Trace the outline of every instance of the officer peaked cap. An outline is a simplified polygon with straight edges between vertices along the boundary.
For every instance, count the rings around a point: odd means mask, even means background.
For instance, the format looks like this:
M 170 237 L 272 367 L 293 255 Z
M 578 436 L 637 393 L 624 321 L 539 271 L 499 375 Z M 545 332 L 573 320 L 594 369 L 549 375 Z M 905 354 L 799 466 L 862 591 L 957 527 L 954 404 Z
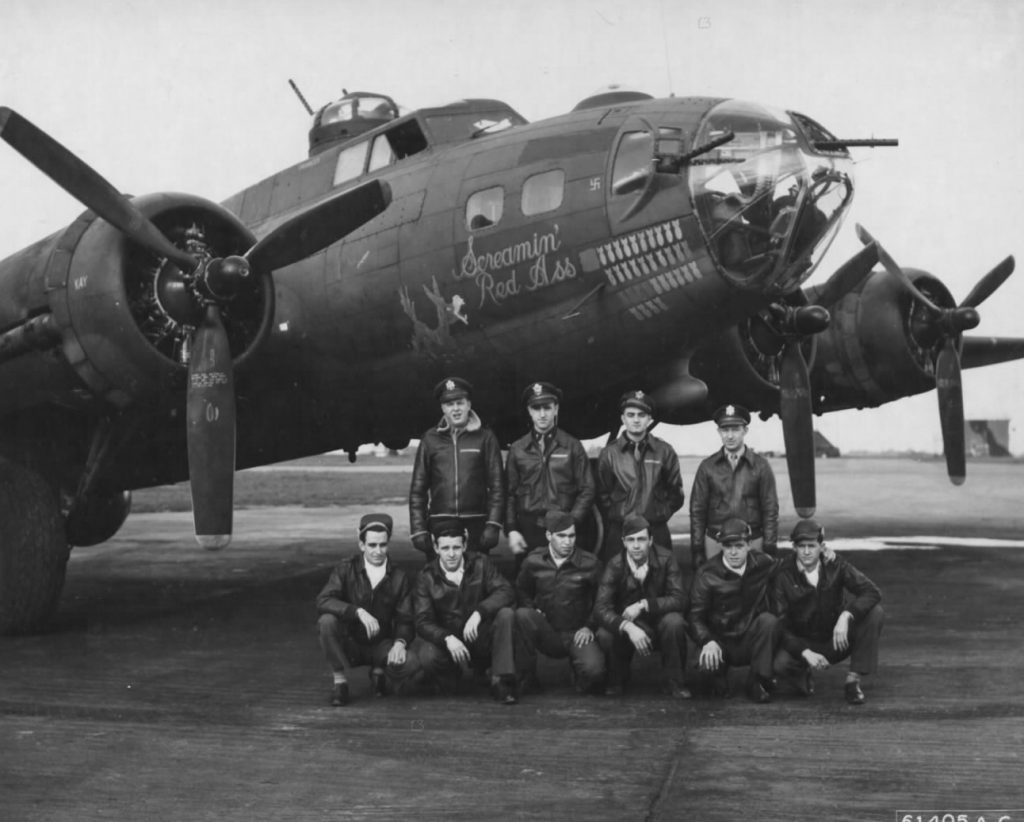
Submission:
M 751 418 L 750 412 L 742 406 L 733 404 L 729 404 L 720 407 L 713 413 L 713 418 L 716 424 L 720 427 L 731 425 L 749 425 Z
M 649 414 L 653 415 L 654 411 L 654 403 L 652 398 L 648 394 L 641 390 L 635 390 L 624 393 L 620 399 L 619 408 L 622 413 L 626 408 L 633 407 L 644 411 Z
M 534 382 L 525 389 L 522 396 L 522 400 L 525 405 L 530 406 L 552 403 L 560 403 L 562 395 L 561 390 L 549 382 Z
M 434 391 L 435 396 L 438 402 L 442 403 L 462 398 L 471 399 L 472 393 L 472 386 L 467 380 L 457 377 L 450 377 L 443 380 L 436 385 Z

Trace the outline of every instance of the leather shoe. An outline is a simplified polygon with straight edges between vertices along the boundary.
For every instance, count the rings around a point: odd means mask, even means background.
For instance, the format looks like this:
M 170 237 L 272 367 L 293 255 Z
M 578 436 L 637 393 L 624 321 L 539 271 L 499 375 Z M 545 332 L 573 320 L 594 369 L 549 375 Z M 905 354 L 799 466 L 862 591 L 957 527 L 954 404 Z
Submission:
M 521 677 L 518 684 L 518 689 L 521 694 L 539 694 L 543 692 L 543 687 L 535 673 L 530 673 Z
M 493 698 L 500 703 L 506 705 L 512 705 L 518 702 L 514 687 L 509 684 L 504 677 L 492 684 L 491 689 Z
M 674 699 L 687 700 L 692 699 L 692 692 L 681 683 L 675 680 L 669 680 L 666 684 L 664 689 L 666 693 Z
M 729 682 L 729 667 L 722 666 L 719 670 L 715 672 L 712 678 L 710 688 L 712 695 L 719 698 L 731 699 L 734 695 Z
M 844 689 L 846 702 L 852 705 L 860 705 L 865 703 L 865 696 L 858 681 L 852 681 L 845 684 Z
M 748 684 L 747 691 L 750 700 L 758 704 L 765 704 L 771 702 L 771 695 L 763 682 L 758 678 L 753 678 Z
M 348 682 L 345 683 L 337 683 L 333 685 L 330 700 L 330 704 L 334 707 L 346 706 L 349 702 L 349 693 Z
M 815 685 L 812 671 L 809 668 L 793 677 L 792 682 L 794 688 L 797 694 L 804 697 L 808 697 L 814 694 L 815 690 Z
M 384 672 L 379 669 L 371 669 L 369 676 L 371 685 L 371 693 L 377 697 L 382 697 L 387 695 L 387 681 Z

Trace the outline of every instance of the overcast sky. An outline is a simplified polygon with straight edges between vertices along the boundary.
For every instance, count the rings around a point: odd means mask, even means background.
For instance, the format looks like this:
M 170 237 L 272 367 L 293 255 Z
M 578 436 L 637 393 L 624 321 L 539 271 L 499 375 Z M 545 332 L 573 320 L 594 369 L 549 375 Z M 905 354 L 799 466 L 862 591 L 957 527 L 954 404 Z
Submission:
M 1010 0 L 911 0 L 838 4 L 792 0 L 678 2 L 674 0 L 515 0 L 506 2 L 421 0 L 176 0 L 4 0 L 0 5 L 0 101 L 47 130 L 126 192 L 187 191 L 218 200 L 305 157 L 309 118 L 286 82 L 293 77 L 314 108 L 340 95 L 341 89 L 381 91 L 410 109 L 470 96 L 503 98 L 531 121 L 558 115 L 601 86 L 615 82 L 651 93 L 740 97 L 805 112 L 842 137 L 898 137 L 899 149 L 855 150 L 857 191 L 852 212 L 813 283 L 821 281 L 858 247 L 853 224 L 863 222 L 900 263 L 936 273 L 960 300 L 983 273 L 1009 253 L 1023 260 L 1024 162 L 1019 144 L 1024 128 L 1024 4 Z M 0 257 L 71 222 L 82 209 L 5 145 L 0 146 Z M 941 449 L 936 400 L 932 393 L 874 410 L 827 415 L 816 424 L 841 449 Z M 1024 453 L 1024 362 L 965 372 L 966 416 L 1011 419 L 1011 449 Z M 982 307 L 980 334 L 1024 337 L 1024 273 L 1018 273 Z M 672 435 L 682 450 L 711 451 L 717 439 L 709 423 Z M 774 420 L 753 425 L 751 442 L 764 448 L 781 449 L 781 428 Z

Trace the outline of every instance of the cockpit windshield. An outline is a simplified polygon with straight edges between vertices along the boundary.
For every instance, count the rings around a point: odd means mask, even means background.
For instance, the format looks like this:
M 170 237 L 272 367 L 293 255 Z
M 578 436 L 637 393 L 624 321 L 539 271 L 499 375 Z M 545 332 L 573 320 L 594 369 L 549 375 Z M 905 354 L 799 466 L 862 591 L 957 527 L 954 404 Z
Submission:
M 809 277 L 831 242 L 853 195 L 852 163 L 846 151 L 816 152 L 802 123 L 789 114 L 750 103 L 727 101 L 711 110 L 693 144 L 702 146 L 732 131 L 732 139 L 690 161 L 689 176 L 690 188 L 697 215 L 711 250 L 725 273 L 737 282 L 757 281 L 760 287 L 768 283 L 785 292 Z

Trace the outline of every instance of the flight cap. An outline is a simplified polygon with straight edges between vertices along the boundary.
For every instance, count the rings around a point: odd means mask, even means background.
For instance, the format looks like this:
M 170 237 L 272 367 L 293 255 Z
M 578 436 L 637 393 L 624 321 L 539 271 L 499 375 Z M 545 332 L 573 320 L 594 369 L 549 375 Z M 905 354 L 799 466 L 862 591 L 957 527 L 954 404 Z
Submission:
M 358 533 L 361 540 L 367 530 L 383 530 L 387 532 L 389 539 L 393 532 L 393 518 L 389 515 L 385 513 L 366 514 L 361 518 Z
M 751 527 L 743 520 L 735 517 L 726 520 L 718 530 L 716 540 L 723 545 L 743 541 L 749 541 L 751 534 Z
M 567 530 L 576 523 L 571 513 L 558 510 L 549 510 L 545 515 L 544 522 L 546 531 L 553 534 Z
M 431 531 L 435 541 L 443 537 L 462 537 L 465 543 L 466 537 L 466 530 L 462 523 L 456 518 L 445 518 L 431 523 Z
M 793 529 L 790 537 L 791 541 L 795 544 L 801 541 L 808 540 L 816 541 L 821 545 L 824 541 L 824 528 L 818 522 L 813 519 L 804 519 L 797 522 Z
M 624 519 L 622 529 L 622 536 L 625 537 L 635 534 L 646 529 L 650 535 L 650 525 L 647 519 L 639 514 L 631 514 Z

